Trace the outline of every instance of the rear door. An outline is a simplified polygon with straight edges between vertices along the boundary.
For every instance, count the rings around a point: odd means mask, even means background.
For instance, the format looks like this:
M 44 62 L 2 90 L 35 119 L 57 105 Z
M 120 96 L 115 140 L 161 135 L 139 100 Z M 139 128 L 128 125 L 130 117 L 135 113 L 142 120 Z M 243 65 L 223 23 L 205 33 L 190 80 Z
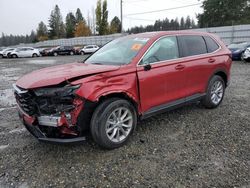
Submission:
M 182 36 L 178 36 L 178 39 L 181 51 L 181 57 L 186 61 L 182 63 L 184 63 L 186 68 L 187 82 L 187 96 L 191 96 L 197 94 L 202 94 L 206 92 L 207 83 L 214 69 L 214 68 L 219 60 L 219 57 L 214 56 L 213 52 L 220 48 L 219 47 L 210 37 L 206 38 L 202 36 L 192 35 L 184 35 Z M 211 45 L 207 46 L 207 43 L 212 43 Z
M 139 64 L 137 69 L 139 82 L 139 90 L 140 94 L 141 106 L 143 112 L 150 110 L 151 111 L 157 110 L 157 108 L 165 107 L 164 105 L 173 101 L 184 98 L 186 94 L 185 91 L 186 79 L 185 66 L 180 62 L 178 45 L 176 36 L 168 36 L 158 40 L 152 46 L 146 53 Z

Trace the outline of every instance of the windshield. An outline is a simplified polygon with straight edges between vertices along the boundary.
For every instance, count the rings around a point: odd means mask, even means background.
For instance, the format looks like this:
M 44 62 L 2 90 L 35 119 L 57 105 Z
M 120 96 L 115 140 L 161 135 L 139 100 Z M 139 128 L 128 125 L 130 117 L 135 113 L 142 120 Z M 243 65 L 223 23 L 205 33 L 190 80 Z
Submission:
M 131 61 L 137 54 L 142 47 L 146 44 L 149 39 L 150 38 L 132 38 L 124 37 L 112 41 L 104 46 L 85 61 L 85 63 L 90 64 L 112 65 L 118 65 L 129 64 Z
M 230 49 L 245 49 L 248 45 L 248 43 L 244 42 L 245 43 L 231 44 L 227 47 Z

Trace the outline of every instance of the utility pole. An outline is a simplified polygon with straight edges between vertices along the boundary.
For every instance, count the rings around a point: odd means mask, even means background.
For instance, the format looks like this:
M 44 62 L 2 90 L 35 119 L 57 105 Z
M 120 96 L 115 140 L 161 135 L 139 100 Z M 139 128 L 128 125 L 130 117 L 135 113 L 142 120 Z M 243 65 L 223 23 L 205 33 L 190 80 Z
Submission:
M 121 20 L 121 34 L 123 31 L 123 0 L 120 0 L 120 10 L 121 16 L 120 14 Z

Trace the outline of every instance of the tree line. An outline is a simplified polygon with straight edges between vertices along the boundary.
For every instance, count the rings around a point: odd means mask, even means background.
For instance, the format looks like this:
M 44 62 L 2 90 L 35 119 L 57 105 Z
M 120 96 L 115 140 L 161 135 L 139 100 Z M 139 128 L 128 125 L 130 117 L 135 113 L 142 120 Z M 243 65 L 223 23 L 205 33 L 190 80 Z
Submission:
M 138 33 L 145 32 L 158 31 L 177 30 L 182 30 L 186 29 L 197 28 L 198 26 L 193 19 L 190 18 L 190 16 L 185 17 L 187 18 L 181 17 L 180 21 L 178 18 L 169 20 L 171 19 L 166 18 L 163 20 L 156 20 L 154 24 L 145 26 L 138 26 L 130 28 L 127 32 L 130 33 Z
M 21 43 L 28 43 L 53 39 L 68 38 L 95 35 L 103 35 L 121 32 L 121 20 L 116 16 L 108 23 L 108 17 L 109 13 L 107 9 L 107 0 L 98 0 L 95 9 L 94 7 L 90 14 L 88 13 L 87 19 L 84 18 L 80 9 L 78 8 L 75 13 L 69 11 L 64 20 L 58 5 L 55 6 L 50 15 L 48 21 L 48 26 L 42 20 L 35 31 L 32 31 L 30 35 L 6 35 L 2 33 L 0 40 L 0 46 L 6 46 L 15 45 Z M 194 20 L 189 17 L 183 18 L 170 19 L 166 18 L 162 20 L 156 20 L 154 24 L 143 26 L 138 26 L 128 29 L 127 32 L 132 33 L 167 30 L 178 30 L 194 28 L 213 27 L 234 25 L 243 24 L 250 24 L 250 0 L 203 0 L 202 3 L 203 13 L 197 15 L 198 24 L 196 24 Z
M 78 7 L 75 13 L 71 12 L 68 13 L 65 18 L 65 22 L 58 5 L 55 5 L 54 9 L 52 10 L 48 20 L 48 26 L 42 20 L 38 25 L 36 31 L 32 31 L 30 35 L 16 35 L 18 36 L 12 35 L 5 35 L 3 32 L 0 41 L 0 46 L 7 46 L 16 45 L 22 43 L 32 43 L 40 41 L 50 40 L 64 38 L 69 38 L 85 36 L 96 35 L 103 35 L 117 33 L 121 32 L 121 23 L 120 19 L 116 16 L 112 19 L 110 23 L 108 21 L 108 15 L 109 13 L 107 9 L 107 0 L 98 0 L 97 3 L 96 8 L 92 10 L 92 15 L 88 14 L 87 19 L 85 19 L 80 9 Z

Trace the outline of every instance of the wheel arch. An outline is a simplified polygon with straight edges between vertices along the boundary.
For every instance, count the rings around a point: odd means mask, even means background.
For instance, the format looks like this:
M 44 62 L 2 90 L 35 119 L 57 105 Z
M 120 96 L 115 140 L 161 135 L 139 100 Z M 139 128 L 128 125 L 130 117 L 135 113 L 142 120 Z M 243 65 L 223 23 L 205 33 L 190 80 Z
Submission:
M 213 75 L 213 76 L 216 75 L 222 77 L 222 78 L 224 81 L 226 88 L 228 85 L 228 76 L 226 72 L 227 71 L 225 71 L 221 69 L 216 71 L 215 71 Z
M 139 111 L 139 107 L 138 102 L 136 102 L 135 98 L 130 94 L 126 92 L 122 91 L 118 92 L 120 91 L 114 91 L 116 92 L 112 92 L 104 94 L 98 97 L 97 102 L 98 100 L 98 104 L 109 98 L 119 98 L 124 99 L 128 101 L 134 106 L 137 113 L 138 115 Z

